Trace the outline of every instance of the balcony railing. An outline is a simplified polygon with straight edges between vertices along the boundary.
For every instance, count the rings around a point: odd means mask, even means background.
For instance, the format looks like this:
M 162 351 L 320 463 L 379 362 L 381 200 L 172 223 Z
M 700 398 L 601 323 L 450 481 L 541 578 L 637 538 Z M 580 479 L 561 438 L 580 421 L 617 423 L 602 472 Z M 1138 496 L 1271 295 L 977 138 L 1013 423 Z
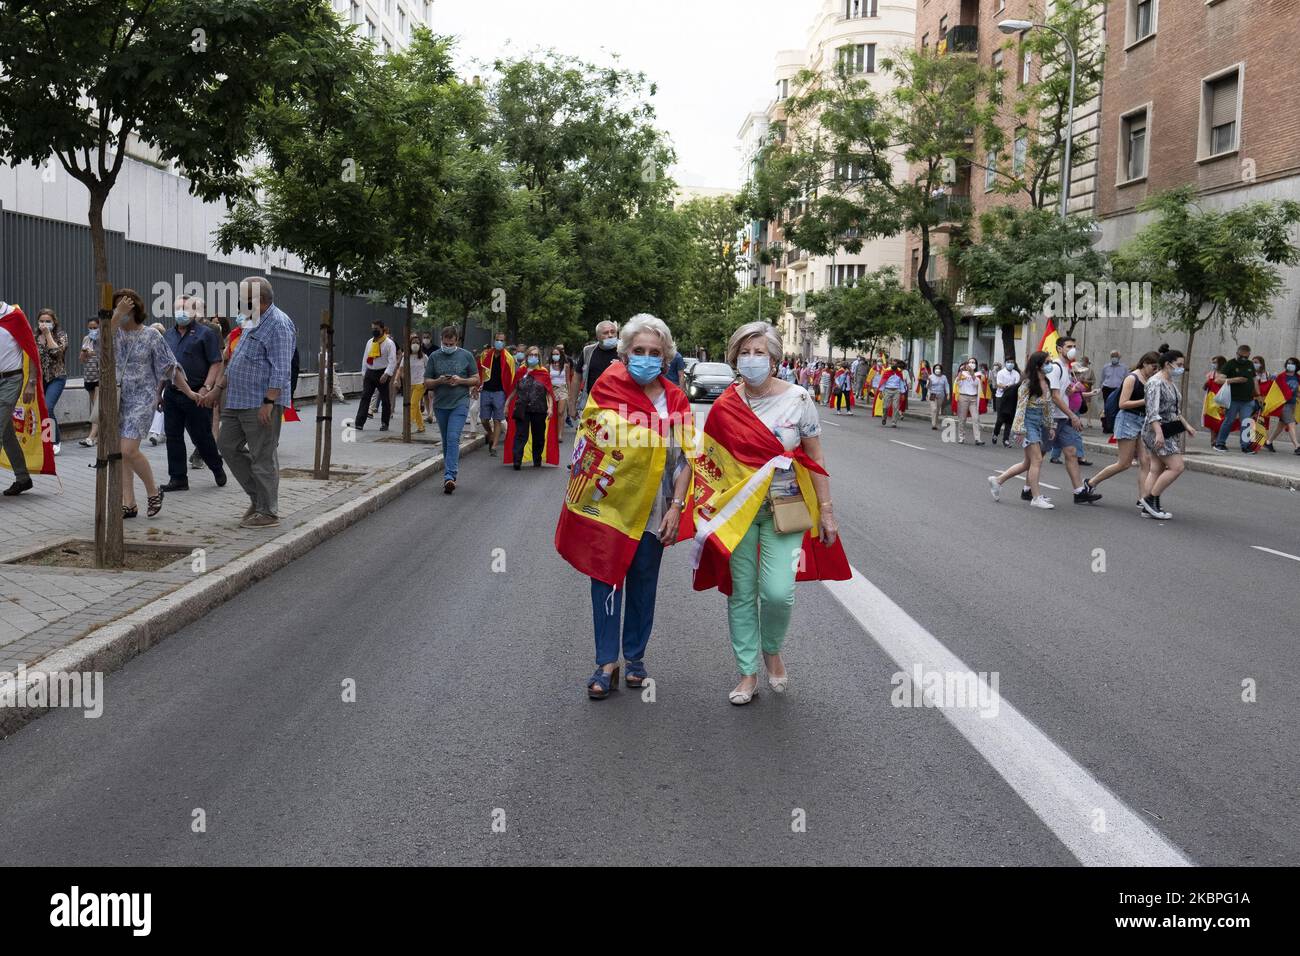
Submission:
M 978 27 L 973 25 L 957 25 L 949 28 L 940 41 L 938 49 L 941 54 L 962 53 L 976 53 L 978 49 Z
M 955 195 L 943 195 L 931 199 L 932 209 L 939 225 L 959 223 L 969 218 L 972 210 L 970 197 Z

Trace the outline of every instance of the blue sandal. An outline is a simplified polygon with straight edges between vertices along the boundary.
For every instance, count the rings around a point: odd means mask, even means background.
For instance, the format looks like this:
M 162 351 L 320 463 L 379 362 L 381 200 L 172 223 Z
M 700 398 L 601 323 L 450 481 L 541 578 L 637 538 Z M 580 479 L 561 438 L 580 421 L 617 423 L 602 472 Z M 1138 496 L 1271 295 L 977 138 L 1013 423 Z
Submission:
M 607 673 L 602 665 L 597 667 L 595 672 L 587 683 L 588 695 L 590 699 L 597 700 L 606 698 L 612 690 L 617 689 L 619 678 L 619 666 L 615 666 L 612 671 Z
M 644 665 L 643 661 L 637 660 L 638 661 L 627 660 L 625 663 L 626 672 L 625 677 L 625 685 L 630 689 L 636 689 L 642 687 L 649 678 L 649 676 Z

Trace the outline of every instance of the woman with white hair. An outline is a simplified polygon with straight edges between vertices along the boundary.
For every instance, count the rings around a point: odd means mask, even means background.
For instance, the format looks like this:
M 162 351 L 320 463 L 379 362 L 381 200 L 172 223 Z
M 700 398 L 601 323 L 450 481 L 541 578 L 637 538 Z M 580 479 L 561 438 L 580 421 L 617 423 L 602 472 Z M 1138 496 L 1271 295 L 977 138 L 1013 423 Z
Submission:
M 617 359 L 593 381 L 589 398 L 578 425 L 565 501 L 556 532 L 556 550 L 578 570 L 590 577 L 597 668 L 586 683 L 589 699 L 602 700 L 618 687 L 620 651 L 620 609 L 626 591 L 626 610 L 621 629 L 621 652 L 628 688 L 640 688 L 649 677 L 643 659 L 652 629 L 662 551 L 676 541 L 691 473 L 681 449 L 693 446 L 693 416 L 686 395 L 662 374 L 677 352 L 669 327 L 656 317 L 644 314 L 633 317 L 619 332 Z
M 772 691 L 784 693 L 789 679 L 781 653 L 792 615 L 796 580 L 844 580 L 851 575 L 838 535 L 820 440 L 821 428 L 815 401 L 805 389 L 781 380 L 775 373 L 782 351 L 781 337 L 772 325 L 759 321 L 743 325 L 730 337 L 725 360 L 739 371 L 742 380 L 730 386 L 708 412 L 699 456 L 693 459 L 695 478 L 688 524 L 701 548 L 693 587 L 700 590 L 715 586 L 728 595 L 728 626 L 741 681 L 729 695 L 731 704 L 746 705 L 757 695 L 760 650 Z

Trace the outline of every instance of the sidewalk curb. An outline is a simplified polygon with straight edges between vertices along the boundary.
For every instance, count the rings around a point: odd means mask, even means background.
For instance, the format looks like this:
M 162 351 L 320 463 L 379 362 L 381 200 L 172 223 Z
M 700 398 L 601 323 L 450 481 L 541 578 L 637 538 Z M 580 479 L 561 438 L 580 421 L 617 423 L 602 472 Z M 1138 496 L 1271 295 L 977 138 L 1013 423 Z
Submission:
M 126 662 L 315 548 L 321 543 L 373 513 L 443 468 L 442 453 L 363 493 L 358 499 L 332 510 L 169 593 L 28 666 L 26 686 L 31 688 L 44 674 L 97 672 L 106 674 L 123 666 Z M 15 700 L 14 706 L 0 706 L 0 739 L 8 736 L 49 710 L 43 706 L 17 706 L 16 675 L 7 675 L 0 682 L 0 701 Z M 481 436 L 461 445 L 462 456 L 486 445 L 486 439 Z
M 1195 454 L 1183 456 L 1187 470 L 1201 472 L 1237 480 L 1241 480 L 1300 492 L 1300 478 L 1280 473 L 1244 468 L 1219 459 Z M 1118 446 L 1084 435 L 1084 444 L 1086 448 L 1117 458 Z M 909 408 L 904 414 L 908 417 L 929 421 L 928 407 L 924 412 Z M 993 427 L 981 421 L 981 427 Z M 949 413 L 941 418 L 953 418 Z

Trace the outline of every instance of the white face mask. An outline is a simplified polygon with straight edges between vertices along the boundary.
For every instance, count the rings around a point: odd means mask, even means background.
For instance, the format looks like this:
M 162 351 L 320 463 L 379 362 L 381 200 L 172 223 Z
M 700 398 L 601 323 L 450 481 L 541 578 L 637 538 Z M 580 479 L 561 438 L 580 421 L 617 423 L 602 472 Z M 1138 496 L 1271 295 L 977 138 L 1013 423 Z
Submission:
M 1072 347 L 1066 350 L 1066 355 L 1067 359 L 1072 360 L 1076 358 L 1078 353 L 1076 347 Z

